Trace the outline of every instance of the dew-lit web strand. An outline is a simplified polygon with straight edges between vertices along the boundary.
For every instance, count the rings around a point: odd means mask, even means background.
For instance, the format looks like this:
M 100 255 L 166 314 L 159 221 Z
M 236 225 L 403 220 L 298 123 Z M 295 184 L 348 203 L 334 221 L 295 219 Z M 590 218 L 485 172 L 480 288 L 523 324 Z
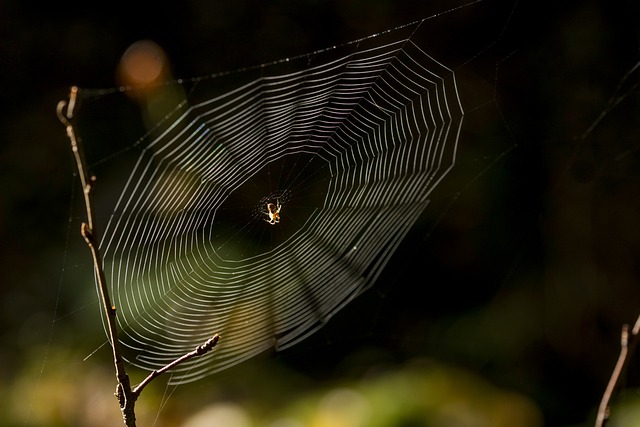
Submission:
M 464 9 L 484 2 L 486 0 L 473 0 L 466 3 L 446 9 L 438 13 L 379 32 L 343 43 L 301 54 L 253 65 L 191 78 L 182 78 L 155 83 L 158 87 L 179 84 L 194 83 L 190 90 L 194 90 L 198 83 L 207 80 L 253 71 L 303 59 L 310 61 L 317 55 L 382 36 L 389 33 L 410 27 L 454 13 Z M 140 88 L 132 85 L 107 88 L 79 88 L 78 95 L 89 98 L 98 98 L 124 92 L 139 90 Z M 498 41 L 500 36 L 495 41 L 472 57 L 458 68 L 460 68 L 480 55 Z M 108 161 L 122 153 L 120 151 L 91 164 L 93 166 Z M 150 135 L 152 131 L 148 131 L 132 145 L 136 146 Z M 518 3 L 516 0 L 511 13 L 501 33 L 502 35 Z M 185 103 L 175 106 L 177 110 Z M 130 149 L 126 147 L 123 151 Z
M 198 228 L 211 221 L 212 214 L 188 216 L 194 206 L 203 211 L 216 209 L 234 186 L 232 181 L 212 192 L 194 192 L 186 206 L 178 200 L 184 179 L 177 176 L 163 182 L 169 189 L 164 189 L 155 179 L 177 164 L 192 172 L 202 167 L 201 156 L 211 162 L 212 158 L 235 157 L 248 147 L 239 143 L 234 154 L 215 152 L 205 155 L 187 148 L 199 142 L 219 140 L 219 136 L 205 136 L 206 121 L 187 117 L 197 108 L 190 105 L 166 132 L 179 131 L 173 139 L 182 138 L 181 144 L 163 144 L 158 137 L 145 149 L 136 166 L 143 175 L 130 174 L 127 188 L 132 189 L 117 202 L 122 208 L 110 224 L 116 231 L 102 244 L 109 255 L 121 250 L 124 262 L 111 262 L 113 280 L 124 285 L 122 295 L 116 290 L 123 325 L 131 347 L 142 351 L 136 362 L 144 367 L 155 366 L 178 355 L 200 335 L 206 334 L 201 325 L 203 317 L 222 318 L 227 316 L 268 318 L 276 308 L 265 310 L 261 298 L 275 299 L 273 292 L 259 282 L 261 277 L 278 277 L 278 300 L 286 303 L 280 317 L 267 322 L 279 338 L 275 345 L 282 347 L 293 344 L 311 333 L 375 279 L 413 221 L 401 218 L 412 209 L 398 204 L 398 199 L 415 195 L 421 201 L 433 188 L 423 191 L 420 186 L 443 178 L 436 165 L 442 161 L 444 150 L 438 146 L 444 144 L 451 126 L 432 123 L 440 131 L 428 145 L 433 154 L 405 146 L 391 152 L 384 151 L 393 146 L 381 143 L 380 138 L 412 138 L 404 123 L 425 115 L 410 105 L 410 114 L 383 98 L 396 95 L 371 83 L 363 89 L 355 80 L 350 82 L 351 94 L 344 90 L 327 109 L 319 109 L 328 118 L 326 131 L 322 119 L 313 127 L 302 127 L 316 154 L 326 160 L 331 171 L 323 206 L 344 207 L 340 216 L 346 221 L 315 214 L 281 247 L 298 266 L 307 264 L 307 259 L 317 258 L 323 267 L 304 274 L 305 282 L 299 281 L 299 267 L 276 265 L 268 253 L 241 260 L 226 260 L 206 248 L 207 237 L 197 230 L 189 232 L 186 227 Z M 274 346 L 269 330 L 264 341 L 265 326 L 257 322 L 241 331 L 229 321 L 218 323 L 240 337 L 219 352 L 215 366 L 208 366 L 206 361 L 189 364 L 181 370 L 186 376 L 176 375 L 176 381 L 192 380 L 230 365 Z M 377 179 L 400 176 L 420 163 L 417 153 L 430 159 L 431 169 L 423 174 L 422 184 L 413 184 L 394 195 L 393 186 L 376 183 Z M 181 206 L 179 218 L 169 224 L 143 210 L 136 210 L 125 217 L 120 213 L 135 205 L 140 199 L 162 209 Z M 151 165 L 146 157 L 149 147 L 181 157 Z M 425 102 L 412 96 L 409 102 L 417 102 L 418 109 L 446 108 L 428 98 Z M 349 224 L 370 229 L 374 223 L 380 230 L 359 232 L 351 244 Z M 231 114 L 240 109 L 230 108 L 228 133 L 239 127 L 244 121 L 233 121 Z M 305 308 L 309 303 L 300 289 L 315 295 L 315 311 Z M 330 287 L 312 288 L 333 279 L 341 285 L 332 291 Z M 360 133 L 373 145 L 351 144 Z M 361 184 L 355 197 L 348 193 L 356 177 Z M 148 193 L 160 188 L 162 195 L 139 199 L 138 194 Z M 226 174 L 235 181 L 243 174 L 237 167 Z M 398 224 L 403 225 L 386 240 L 383 232 Z M 234 303 L 239 299 L 252 316 L 243 315 Z M 438 110 L 437 115 L 444 124 L 452 115 Z M 404 47 L 393 54 L 390 62 L 401 60 Z M 344 157 L 341 151 L 355 147 L 357 155 Z M 294 154 L 304 146 L 298 141 L 288 153 Z M 127 291 L 127 283 L 148 282 Z M 340 176 L 350 168 L 357 168 L 356 175 Z M 345 253 L 343 260 L 335 259 L 340 246 Z M 348 121 L 349 132 L 335 133 Z M 335 142 L 326 146 L 327 134 L 333 135 Z M 153 335 L 167 333 L 160 343 Z M 384 114 L 372 114 L 367 104 Z M 218 109 L 209 112 L 215 122 Z M 207 311 L 213 302 L 217 313 Z M 368 159 L 365 166 L 359 166 L 360 159 Z M 216 175 L 208 173 L 207 180 L 215 180 Z M 261 80 L 263 98 L 266 78 Z M 320 239 L 309 238 L 311 230 Z M 222 196 L 202 199 L 208 194 Z M 367 238 L 376 244 L 367 247 Z M 369 207 L 377 209 L 372 217 Z M 393 165 L 388 174 L 386 164 Z M 128 307 L 132 308 L 132 315 L 126 313 Z M 369 274 L 369 280 L 358 274 Z M 234 94 L 247 94 L 238 89 Z M 425 136 L 413 135 L 420 141 Z M 238 105 L 230 101 L 226 107 Z M 364 54 L 356 51 L 351 57 Z M 358 272 L 365 265 L 369 270 Z M 389 78 L 397 83 L 393 74 Z M 374 190 L 380 194 L 367 194 Z
M 28 425 L 32 416 L 34 404 L 41 385 L 42 378 L 49 360 L 49 356 L 53 340 L 55 327 L 57 322 L 70 315 L 85 308 L 83 307 L 62 315 L 59 314 L 60 306 L 60 301 L 63 285 L 65 281 L 66 271 L 69 267 L 68 260 L 70 241 L 73 219 L 74 218 L 73 211 L 74 202 L 76 197 L 76 188 L 77 174 L 74 172 L 69 199 L 69 207 L 63 254 L 58 283 L 51 321 L 46 340 L 45 349 L 34 386 L 29 399 L 28 409 L 22 425 Z

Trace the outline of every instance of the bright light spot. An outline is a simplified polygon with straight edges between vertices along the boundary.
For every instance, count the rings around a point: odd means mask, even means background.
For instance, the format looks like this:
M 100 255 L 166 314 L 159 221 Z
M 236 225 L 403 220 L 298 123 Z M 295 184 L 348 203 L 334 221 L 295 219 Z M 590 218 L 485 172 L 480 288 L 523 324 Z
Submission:
M 283 418 L 276 420 L 269 424 L 269 427 L 305 427 L 303 423 L 294 419 L 288 418 Z
M 353 427 L 369 425 L 370 417 L 372 410 L 369 402 L 360 393 L 350 389 L 342 388 L 332 390 L 320 401 L 318 409 L 317 417 L 313 425 L 320 427 Z
M 180 85 L 172 84 L 167 84 L 173 80 L 169 59 L 162 48 L 156 43 L 150 40 L 143 40 L 134 43 L 125 51 L 121 58 L 117 71 L 117 80 L 123 92 L 141 106 L 143 110 L 143 116 L 149 129 L 156 129 L 157 124 L 161 122 L 172 110 L 186 98 L 183 89 Z M 163 129 L 157 129 L 160 133 Z
M 118 73 L 118 77 L 124 85 L 136 86 L 145 88 L 154 84 L 164 79 L 167 73 L 167 58 L 162 48 L 154 42 L 149 40 L 143 40 L 134 43 L 126 50 L 121 59 Z
M 238 405 L 227 403 L 222 403 L 208 406 L 203 409 L 187 420 L 181 427 L 209 427 L 213 426 L 236 427 L 251 427 L 252 423 L 249 416 L 245 410 Z

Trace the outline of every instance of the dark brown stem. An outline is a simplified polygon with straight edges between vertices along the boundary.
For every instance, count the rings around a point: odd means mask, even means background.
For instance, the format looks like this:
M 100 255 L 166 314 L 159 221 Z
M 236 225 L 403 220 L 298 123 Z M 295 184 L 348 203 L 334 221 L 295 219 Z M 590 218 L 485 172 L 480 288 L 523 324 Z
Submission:
M 70 90 L 69 102 L 60 101 L 57 109 L 58 117 L 66 127 L 67 135 L 70 141 L 83 191 L 88 223 L 82 223 L 81 233 L 91 252 L 99 291 L 107 323 L 108 338 L 112 347 L 116 378 L 118 383 L 116 390 L 116 396 L 119 402 L 126 427 L 135 427 L 135 398 L 132 392 L 129 378 L 126 371 L 120 349 L 120 345 L 117 335 L 116 310 L 111 304 L 101 255 L 98 249 L 98 240 L 92 201 L 92 193 L 95 177 L 89 177 L 83 152 L 73 126 L 70 121 L 73 117 L 73 113 L 78 89 L 74 87 Z M 66 115 L 63 111 L 66 106 Z
M 637 344 L 638 339 L 640 332 L 640 315 L 631 331 L 629 331 L 629 325 L 623 325 L 621 335 L 621 348 L 619 356 L 599 406 L 598 412 L 596 418 L 595 427 L 603 427 L 605 424 L 610 414 L 610 400 L 618 384 L 621 375 L 628 361 L 630 353 Z
M 155 378 L 180 363 L 191 358 L 205 354 L 215 346 L 220 338 L 217 334 L 194 350 L 175 360 L 159 370 L 155 370 L 133 390 L 126 371 L 117 334 L 116 307 L 111 304 L 101 254 L 99 250 L 92 199 L 95 177 L 89 176 L 84 156 L 80 142 L 76 137 L 75 129 L 71 123 L 76 102 L 78 91 L 77 87 L 72 87 L 70 93 L 68 102 L 63 100 L 58 103 L 57 110 L 58 119 L 65 125 L 67 135 L 70 141 L 83 191 L 87 217 L 87 222 L 82 222 L 81 233 L 91 252 L 99 291 L 107 323 L 108 338 L 112 348 L 117 384 L 115 393 L 122 412 L 124 423 L 127 427 L 136 427 L 135 403 L 144 387 Z

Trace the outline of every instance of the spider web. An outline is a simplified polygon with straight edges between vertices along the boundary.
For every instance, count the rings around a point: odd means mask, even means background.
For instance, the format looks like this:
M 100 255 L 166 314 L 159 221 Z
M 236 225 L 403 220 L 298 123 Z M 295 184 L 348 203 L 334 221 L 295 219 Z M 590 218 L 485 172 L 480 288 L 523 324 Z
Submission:
M 374 284 L 395 250 L 428 205 L 429 196 L 455 164 L 457 146 L 464 115 L 454 72 L 415 42 L 415 34 L 424 24 L 423 20 L 347 44 L 244 71 L 239 76 L 247 81 L 219 94 L 221 81 L 212 77 L 179 82 L 190 95 L 136 145 L 139 154 L 111 214 L 101 245 L 106 273 L 129 361 L 144 369 L 158 369 L 219 333 L 224 339 L 210 356 L 190 360 L 173 369 L 172 383 L 192 382 L 273 348 L 280 350 L 296 344 L 323 326 L 338 311 Z M 281 205 L 279 224 L 268 224 L 267 204 Z M 96 93 L 80 91 L 89 98 Z

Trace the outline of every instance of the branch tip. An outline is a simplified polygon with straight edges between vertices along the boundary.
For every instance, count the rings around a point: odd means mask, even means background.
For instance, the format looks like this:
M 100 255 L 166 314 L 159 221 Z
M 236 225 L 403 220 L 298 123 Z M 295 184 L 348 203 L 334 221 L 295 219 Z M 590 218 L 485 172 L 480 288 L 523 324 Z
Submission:
M 621 336 L 621 347 L 625 348 L 628 347 L 629 337 L 629 325 L 625 323 L 622 327 Z
M 78 87 L 73 85 L 70 89 L 69 99 L 69 103 L 66 116 L 70 121 L 73 117 L 73 112 L 75 107 L 77 96 L 78 91 Z
M 219 337 L 221 336 L 217 334 L 212 337 L 208 339 L 205 343 L 201 345 L 196 348 L 196 353 L 197 355 L 201 355 L 206 353 L 212 349 L 217 343 L 221 337 Z

